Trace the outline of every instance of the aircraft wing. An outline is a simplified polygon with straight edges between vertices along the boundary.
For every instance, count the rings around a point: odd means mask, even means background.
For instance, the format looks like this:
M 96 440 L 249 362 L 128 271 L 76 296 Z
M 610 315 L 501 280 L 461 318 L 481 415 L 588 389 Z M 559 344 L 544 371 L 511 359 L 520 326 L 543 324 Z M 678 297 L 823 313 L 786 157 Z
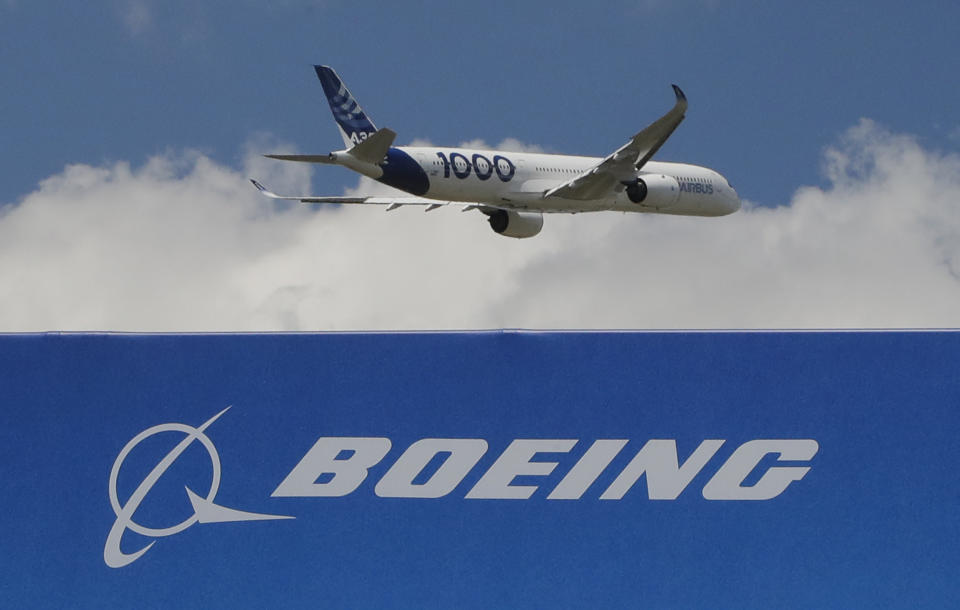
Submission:
M 633 180 L 636 176 L 636 170 L 640 169 L 656 152 L 669 137 L 684 118 L 688 104 L 685 95 L 679 87 L 672 85 L 676 98 L 674 107 L 659 119 L 635 135 L 628 142 L 591 169 L 564 183 L 545 192 L 544 196 L 580 200 L 601 199 L 611 194 L 621 183 Z
M 372 133 L 365 139 L 350 148 L 347 153 L 360 160 L 368 163 L 377 164 L 383 161 L 397 134 L 388 128 L 383 128 Z M 325 155 L 299 154 L 266 154 L 265 157 L 280 160 L 310 163 L 337 164 L 336 153 L 329 153 Z
M 251 179 L 252 184 L 264 195 L 272 199 L 298 201 L 304 203 L 331 204 L 350 204 L 387 205 L 387 212 L 405 205 L 427 206 L 425 211 L 430 211 L 448 205 L 458 205 L 463 206 L 462 211 L 473 209 L 488 208 L 492 207 L 484 204 L 473 204 L 462 202 L 443 201 L 419 197 L 369 197 L 321 196 L 282 196 L 274 193 L 255 180 Z
M 263 156 L 268 158 L 280 160 L 313 163 L 332 164 L 336 164 L 336 162 L 330 154 L 322 155 L 300 155 L 268 154 Z

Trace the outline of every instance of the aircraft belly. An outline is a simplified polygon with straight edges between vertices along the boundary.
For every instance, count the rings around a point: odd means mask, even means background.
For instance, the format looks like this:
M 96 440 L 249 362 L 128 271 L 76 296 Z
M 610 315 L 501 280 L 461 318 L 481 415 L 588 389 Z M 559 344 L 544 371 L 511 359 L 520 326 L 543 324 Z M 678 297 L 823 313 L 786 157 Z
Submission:
M 579 200 L 552 198 L 543 200 L 544 204 L 550 207 L 550 211 L 569 213 L 577 213 L 603 211 L 611 209 L 613 202 L 608 200 Z
M 677 204 L 677 213 L 686 215 L 709 216 L 720 216 L 728 214 L 729 211 L 724 204 L 724 200 L 717 193 L 701 194 L 698 193 L 682 192 Z
M 457 201 L 460 200 L 460 190 L 449 180 L 441 177 L 431 176 L 429 179 L 429 189 L 426 196 L 433 199 Z
M 506 192 L 504 188 L 498 184 L 482 183 L 478 181 L 460 180 L 438 176 L 430 176 L 430 188 L 426 196 L 436 199 L 469 202 L 481 204 L 487 204 L 506 207 L 510 207 L 508 204 L 514 200 L 511 194 Z

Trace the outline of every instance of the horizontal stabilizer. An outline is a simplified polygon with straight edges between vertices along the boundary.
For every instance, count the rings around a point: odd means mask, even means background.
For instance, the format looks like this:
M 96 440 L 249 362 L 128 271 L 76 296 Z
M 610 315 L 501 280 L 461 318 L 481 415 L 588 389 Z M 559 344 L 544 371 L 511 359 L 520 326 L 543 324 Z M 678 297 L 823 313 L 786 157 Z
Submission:
M 378 130 L 348 150 L 348 154 L 362 161 L 377 165 L 381 163 L 386 156 L 395 139 L 397 134 L 388 128 L 383 128 Z
M 335 161 L 331 155 L 294 155 L 268 154 L 265 157 L 273 159 L 289 161 L 312 163 L 335 164 Z

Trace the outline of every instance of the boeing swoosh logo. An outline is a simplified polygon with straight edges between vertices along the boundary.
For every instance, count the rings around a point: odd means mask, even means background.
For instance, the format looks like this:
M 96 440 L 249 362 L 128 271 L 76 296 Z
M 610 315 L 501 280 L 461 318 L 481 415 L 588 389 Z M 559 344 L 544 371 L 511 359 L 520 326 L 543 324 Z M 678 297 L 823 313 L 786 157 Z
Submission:
M 266 514 L 243 511 L 215 504 L 214 499 L 219 488 L 221 476 L 221 466 L 218 451 L 204 431 L 231 407 L 227 407 L 198 427 L 194 427 L 179 423 L 168 423 L 151 427 L 132 438 L 121 451 L 112 467 L 109 484 L 109 497 L 116 519 L 108 535 L 104 549 L 104 561 L 109 567 L 118 568 L 128 565 L 141 557 L 155 544 L 155 540 L 134 553 L 124 553 L 120 548 L 120 542 L 124 532 L 128 529 L 144 536 L 155 538 L 165 537 L 181 532 L 196 523 L 209 523 L 287 519 L 294 519 L 292 516 Z M 141 525 L 134 521 L 133 517 L 137 509 L 150 491 L 164 473 L 194 441 L 200 442 L 210 457 L 212 468 L 211 487 L 204 498 L 185 486 L 185 490 L 194 511 L 193 515 L 178 524 L 164 528 L 152 528 Z M 187 435 L 148 474 L 122 506 L 117 491 L 117 480 L 121 466 L 131 451 L 147 438 L 163 432 L 179 432 Z

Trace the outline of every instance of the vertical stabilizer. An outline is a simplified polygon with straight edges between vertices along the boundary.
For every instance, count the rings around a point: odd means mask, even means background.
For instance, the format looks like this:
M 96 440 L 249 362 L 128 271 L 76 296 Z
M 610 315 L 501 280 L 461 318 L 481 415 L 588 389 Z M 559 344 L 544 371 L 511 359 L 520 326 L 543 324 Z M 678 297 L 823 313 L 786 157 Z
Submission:
M 315 69 L 347 148 L 351 147 L 365 140 L 377 130 L 334 70 L 328 66 L 316 65 Z

